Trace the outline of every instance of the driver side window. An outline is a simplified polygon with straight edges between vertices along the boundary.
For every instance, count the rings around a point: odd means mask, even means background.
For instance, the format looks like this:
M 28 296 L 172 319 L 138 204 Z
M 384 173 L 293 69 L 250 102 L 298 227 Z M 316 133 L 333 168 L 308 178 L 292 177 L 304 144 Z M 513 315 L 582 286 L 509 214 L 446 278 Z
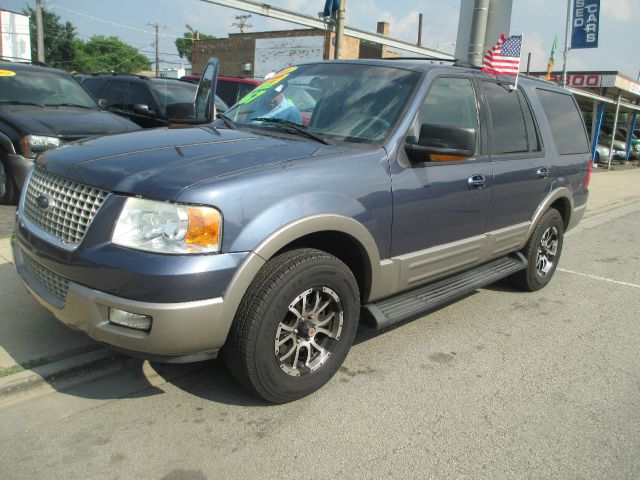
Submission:
M 476 145 L 475 152 L 478 152 L 478 112 L 474 88 L 471 80 L 467 78 L 452 78 L 439 78 L 434 80 L 410 130 L 408 134 L 418 139 L 419 143 L 432 143 L 431 139 L 421 138 L 421 133 L 424 137 L 425 132 L 440 131 L 449 127 L 468 129 L 475 131 Z M 438 160 L 449 160 L 446 158 L 438 158 Z M 455 161 L 460 158 L 450 158 Z

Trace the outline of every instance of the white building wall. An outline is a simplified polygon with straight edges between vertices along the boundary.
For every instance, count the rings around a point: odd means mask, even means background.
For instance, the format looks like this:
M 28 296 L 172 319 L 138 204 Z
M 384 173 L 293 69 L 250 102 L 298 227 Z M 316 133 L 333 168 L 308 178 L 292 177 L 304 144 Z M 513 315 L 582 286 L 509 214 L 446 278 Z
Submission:
M 1 48 L 0 55 L 14 61 L 31 61 L 31 45 L 29 23 L 29 17 L 21 14 L 0 10 L 0 26 Z
M 269 73 L 283 69 L 290 66 L 306 62 L 314 61 L 323 59 L 324 43 L 324 36 L 303 36 L 301 37 L 284 37 L 280 38 L 260 39 L 256 40 L 254 67 L 254 76 L 257 78 L 263 78 Z

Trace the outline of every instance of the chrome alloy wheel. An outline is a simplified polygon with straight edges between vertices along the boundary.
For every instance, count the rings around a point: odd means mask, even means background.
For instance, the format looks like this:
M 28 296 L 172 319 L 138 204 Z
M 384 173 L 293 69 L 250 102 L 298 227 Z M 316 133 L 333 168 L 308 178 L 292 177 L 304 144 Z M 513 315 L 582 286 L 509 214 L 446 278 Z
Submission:
M 299 376 L 309 374 L 319 369 L 330 357 L 341 335 L 344 315 L 342 303 L 336 292 L 327 287 L 315 287 L 307 290 L 299 295 L 289 304 L 287 313 L 278 326 L 275 338 L 275 351 L 276 359 L 281 369 L 287 374 L 293 376 Z
M 554 226 L 550 226 L 542 235 L 536 258 L 536 271 L 539 276 L 544 277 L 553 269 L 558 250 L 559 238 L 559 234 L 557 228 Z

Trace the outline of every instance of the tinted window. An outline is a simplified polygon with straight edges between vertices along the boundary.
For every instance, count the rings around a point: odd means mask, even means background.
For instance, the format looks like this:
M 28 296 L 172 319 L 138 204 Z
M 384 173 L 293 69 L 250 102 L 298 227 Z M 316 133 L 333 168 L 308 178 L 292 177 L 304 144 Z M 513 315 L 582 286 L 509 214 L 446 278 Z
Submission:
M 197 85 L 185 82 L 181 82 L 170 80 L 152 80 L 152 85 L 162 108 L 165 108 L 167 105 L 179 103 L 193 103 L 195 99 L 197 89 Z
M 560 93 L 543 90 L 537 90 L 537 93 L 550 126 L 554 141 L 559 154 L 566 154 L 587 153 L 589 150 L 589 145 L 586 133 L 578 110 L 575 102 L 572 96 Z
M 108 102 L 110 108 L 121 109 L 125 109 L 125 99 L 127 91 L 127 83 L 119 81 L 112 81 L 108 88 L 107 92 L 105 96 Z
M 441 78 L 434 81 L 419 113 L 419 124 L 433 124 L 457 126 L 477 129 L 478 125 L 476 99 L 471 80 L 462 78 Z
M 237 83 L 233 82 L 229 82 L 224 80 L 218 80 L 216 88 L 216 94 L 221 98 L 227 103 L 231 105 L 235 104 L 237 100 L 236 94 L 237 90 Z
M 539 136 L 539 132 L 537 126 L 535 122 L 529 105 L 527 101 L 521 92 L 518 92 L 519 98 L 524 115 L 526 124 L 526 128 L 528 136 L 528 147 L 529 151 L 541 151 L 542 148 Z
M 528 152 L 527 134 L 518 91 L 510 89 L 508 85 L 504 85 L 491 82 L 482 82 L 486 99 L 490 110 L 493 128 L 493 147 L 492 152 L 497 154 Z
M 106 82 L 106 79 L 100 78 L 88 78 L 83 81 L 84 85 L 95 98 L 100 98 L 99 96 L 102 92 L 104 86 Z
M 134 110 L 134 106 L 140 104 L 147 105 L 150 110 L 154 110 L 155 106 L 153 98 L 151 95 L 147 86 L 134 83 L 131 83 L 129 89 L 129 95 L 126 108 L 127 110 L 132 111 Z

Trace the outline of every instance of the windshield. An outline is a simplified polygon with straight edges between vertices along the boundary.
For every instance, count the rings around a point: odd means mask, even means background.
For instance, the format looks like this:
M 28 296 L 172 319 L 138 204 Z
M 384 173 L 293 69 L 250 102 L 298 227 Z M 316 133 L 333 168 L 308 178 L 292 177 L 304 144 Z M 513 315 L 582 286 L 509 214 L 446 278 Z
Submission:
M 242 99 L 225 114 L 239 125 L 267 125 L 271 128 L 281 128 L 282 124 L 267 122 L 269 118 L 287 121 L 308 127 L 308 131 L 327 137 L 347 142 L 368 143 L 380 142 L 388 135 L 408 101 L 420 77 L 420 73 L 391 67 L 337 63 L 321 63 L 287 68 L 258 87 Z
M 83 87 L 71 77 L 55 73 L 50 73 L 39 70 L 28 70 L 16 69 L 10 71 L 15 75 L 7 76 L 0 76 L 0 102 L 31 103 L 50 106 L 63 105 L 75 105 L 86 108 L 98 109 L 96 103 Z

